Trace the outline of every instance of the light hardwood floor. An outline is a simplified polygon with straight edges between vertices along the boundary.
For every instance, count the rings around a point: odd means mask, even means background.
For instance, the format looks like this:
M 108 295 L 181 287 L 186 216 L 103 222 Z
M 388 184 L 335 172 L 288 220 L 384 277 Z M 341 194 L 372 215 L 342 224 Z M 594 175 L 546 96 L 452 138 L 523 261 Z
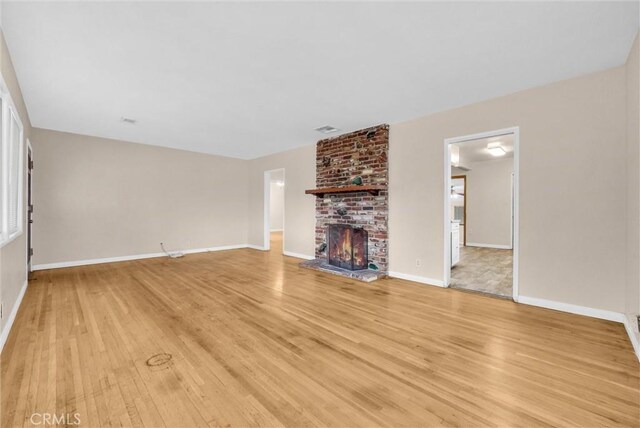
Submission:
M 32 413 L 79 413 L 82 426 L 288 426 L 292 427 L 339 426 L 637 426 L 639 422 L 639 364 L 620 324 L 531 307 L 499 299 L 393 279 L 366 284 L 297 267 L 299 260 L 282 256 L 279 251 L 240 250 L 190 255 L 180 259 L 162 258 L 37 272 L 29 287 L 2 355 L 1 370 L 2 427 L 28 425 Z

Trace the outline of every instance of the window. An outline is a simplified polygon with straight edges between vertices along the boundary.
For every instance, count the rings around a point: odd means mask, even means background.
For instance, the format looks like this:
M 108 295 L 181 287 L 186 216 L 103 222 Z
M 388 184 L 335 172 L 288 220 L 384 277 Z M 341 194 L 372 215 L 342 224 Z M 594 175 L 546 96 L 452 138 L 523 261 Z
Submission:
M 23 227 L 22 197 L 23 193 L 23 128 L 9 94 L 0 75 L 0 110 L 1 114 L 0 129 L 0 245 L 6 244 L 21 234 Z

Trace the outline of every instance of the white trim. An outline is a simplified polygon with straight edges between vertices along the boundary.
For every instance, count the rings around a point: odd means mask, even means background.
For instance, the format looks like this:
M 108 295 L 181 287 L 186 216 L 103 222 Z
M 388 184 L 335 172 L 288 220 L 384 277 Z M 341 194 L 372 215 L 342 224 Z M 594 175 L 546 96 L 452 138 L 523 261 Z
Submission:
M 271 171 L 264 171 L 264 182 L 263 187 L 264 196 L 263 205 L 263 246 L 265 250 L 270 250 L 270 175 Z
M 24 284 L 20 291 L 12 309 L 12 310 L 0 335 L 0 354 L 8 338 L 9 334 L 14 322 L 17 315 L 18 310 L 21 304 L 28 286 L 28 280 L 25 280 Z
M 282 232 L 285 230 L 283 229 L 270 229 L 270 232 Z
M 514 223 L 515 209 L 514 211 L 515 203 L 515 175 L 513 171 L 511 174 L 511 187 L 510 192 L 511 190 L 510 219 L 510 236 L 508 249 L 513 249 L 514 243 Z
M 299 253 L 291 252 L 287 251 L 283 251 L 283 254 L 286 256 L 302 259 L 307 260 L 311 260 L 315 259 L 315 257 Z
M 32 266 L 32 270 L 35 271 L 50 269 L 54 269 L 89 265 L 109 263 L 144 259 L 149 258 L 167 257 L 167 255 L 163 253 L 147 253 L 149 254 L 144 254 L 124 256 L 106 258 L 90 259 L 63 262 L 59 262 L 43 264 L 37 264 Z
M 518 303 L 550 309 L 556 310 L 569 313 L 581 315 L 612 321 L 623 323 L 626 316 L 622 313 L 611 311 L 587 307 L 560 302 L 525 296 L 520 296 Z
M 149 253 L 145 254 L 122 256 L 105 258 L 80 260 L 72 261 L 33 265 L 32 269 L 33 271 L 71 267 L 89 265 L 138 260 L 150 258 L 167 257 L 166 253 Z M 177 252 L 188 254 L 232 250 L 253 247 L 246 244 L 238 244 L 240 245 L 235 245 L 212 247 L 196 249 L 181 250 Z
M 391 277 L 410 281 L 429 285 L 441 287 L 445 287 L 445 286 L 442 280 L 440 280 L 419 276 L 397 272 L 389 271 L 388 274 Z
M 268 248 L 261 246 L 249 244 L 249 245 L 246 246 L 246 248 L 252 249 L 260 251 L 269 251 L 269 248 Z
M 519 242 L 520 238 L 519 229 L 519 199 L 520 201 L 519 188 L 520 175 L 519 170 L 520 155 L 519 142 L 519 127 L 514 127 L 514 160 L 512 186 L 513 191 L 512 210 L 512 236 L 513 258 L 513 268 L 512 297 L 515 302 L 519 302 Z
M 489 248 L 496 249 L 507 249 L 511 250 L 512 248 L 511 246 L 507 245 L 490 244 L 478 243 L 466 243 L 466 246 L 477 247 Z
M 0 119 L 2 122 L 2 135 L 0 135 L 0 151 L 2 155 L 0 159 L 3 163 L 0 167 L 0 198 L 2 198 L 2 212 L 0 212 L 0 249 L 22 235 L 24 228 L 24 205 L 23 201 L 24 189 L 24 161 L 25 151 L 24 126 L 5 80 L 0 72 L 0 97 L 2 100 L 2 108 L 0 112 Z M 19 204 L 17 212 L 17 223 L 18 229 L 14 232 L 10 234 L 8 228 L 9 193 L 10 195 L 9 182 L 10 173 L 9 162 L 9 152 L 11 125 L 11 116 L 14 117 L 18 125 L 20 136 L 19 148 L 18 173 L 20 180 L 18 180 L 18 200 Z
M 624 315 L 624 323 L 625 329 L 628 335 L 635 353 L 640 362 L 640 344 L 638 341 L 638 336 L 635 330 L 634 325 L 637 326 L 637 321 L 636 323 L 635 317 L 630 320 L 629 315 Z
M 519 127 L 512 127 L 503 129 L 458 137 L 445 139 L 444 144 L 444 253 L 444 278 L 442 282 L 446 288 L 450 283 L 451 263 L 451 245 L 450 241 L 451 229 L 449 199 L 451 182 L 450 145 L 467 141 L 487 138 L 510 134 L 514 134 L 514 148 L 513 199 L 512 207 L 513 211 L 512 227 L 513 233 L 512 239 L 513 245 L 513 274 L 512 297 L 515 302 L 519 301 L 519 197 Z
M 212 247 L 196 249 L 183 250 L 179 252 L 186 254 L 190 254 L 208 252 L 225 251 L 238 249 L 247 248 L 247 244 L 235 244 L 237 245 L 232 245 Z
M 444 139 L 444 193 L 443 197 L 444 213 L 444 228 L 443 243 L 444 241 L 443 279 L 442 283 L 444 287 L 448 287 L 450 282 L 451 266 L 452 262 L 451 251 L 451 212 L 450 208 L 451 178 L 451 144 L 450 140 Z M 469 231 L 465 229 L 465 233 Z M 465 222 L 465 228 L 467 227 Z

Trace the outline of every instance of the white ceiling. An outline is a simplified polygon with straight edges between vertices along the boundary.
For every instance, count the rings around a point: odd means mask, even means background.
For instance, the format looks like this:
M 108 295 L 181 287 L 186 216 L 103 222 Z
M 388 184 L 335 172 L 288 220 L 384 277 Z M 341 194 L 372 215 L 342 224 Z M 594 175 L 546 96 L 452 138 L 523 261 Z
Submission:
M 623 64 L 638 27 L 638 2 L 450 3 L 333 2 L 263 3 L 237 2 L 52 2 L 4 2 L 2 13 L 2 25 L 34 127 L 39 127 L 242 158 L 252 158 L 312 143 L 323 137 L 313 129 L 330 124 L 346 132 L 382 123 L 392 123 Z M 134 126 L 120 121 L 121 116 L 139 120 Z
M 513 134 L 501 136 L 475 140 L 454 144 L 455 146 L 459 147 L 460 152 L 460 160 L 459 164 L 463 166 L 468 166 L 472 163 L 507 158 L 513 158 L 514 142 L 514 138 Z M 491 142 L 495 143 L 499 142 L 502 147 L 506 152 L 504 156 L 498 157 L 491 155 L 487 149 L 487 145 Z

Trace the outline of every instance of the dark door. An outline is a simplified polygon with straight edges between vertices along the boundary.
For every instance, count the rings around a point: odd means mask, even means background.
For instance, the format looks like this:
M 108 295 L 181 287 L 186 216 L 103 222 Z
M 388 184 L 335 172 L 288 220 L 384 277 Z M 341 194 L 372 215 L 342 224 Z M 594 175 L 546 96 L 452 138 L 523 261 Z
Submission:
M 31 259 L 33 255 L 32 242 L 32 234 L 33 212 L 32 189 L 32 174 L 33 168 L 32 151 L 30 146 L 27 149 L 28 162 L 27 187 L 27 261 L 29 272 L 31 272 Z

